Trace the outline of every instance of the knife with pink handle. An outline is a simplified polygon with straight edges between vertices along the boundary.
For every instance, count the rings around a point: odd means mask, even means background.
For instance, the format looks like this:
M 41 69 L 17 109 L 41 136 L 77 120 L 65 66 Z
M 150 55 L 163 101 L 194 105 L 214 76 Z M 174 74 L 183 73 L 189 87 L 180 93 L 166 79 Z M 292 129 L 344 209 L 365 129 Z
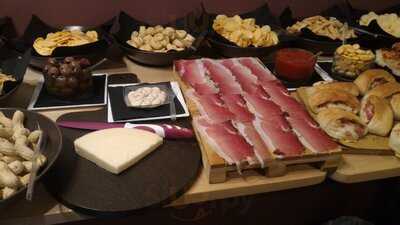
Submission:
M 148 124 L 118 123 L 95 122 L 85 121 L 58 121 L 57 124 L 62 127 L 78 129 L 93 130 L 99 130 L 111 128 L 135 128 L 149 131 L 157 134 L 165 138 L 170 139 L 193 138 L 193 131 L 190 129 L 182 127 L 176 125 L 162 124 Z

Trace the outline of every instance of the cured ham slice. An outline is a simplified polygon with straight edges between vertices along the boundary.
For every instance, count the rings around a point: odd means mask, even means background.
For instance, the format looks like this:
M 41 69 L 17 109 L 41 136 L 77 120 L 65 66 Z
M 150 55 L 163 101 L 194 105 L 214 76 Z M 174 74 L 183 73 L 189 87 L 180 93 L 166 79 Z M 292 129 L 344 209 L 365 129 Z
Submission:
M 250 122 L 254 119 L 254 115 L 247 109 L 246 103 L 243 98 L 239 95 L 222 95 L 221 97 L 229 111 L 235 115 L 235 120 L 237 120 L 241 122 Z
M 217 94 L 219 91 L 219 89 L 213 85 L 209 83 L 205 83 L 201 84 L 197 83 L 198 84 L 193 85 L 193 89 L 200 95 L 215 94 Z
M 272 101 L 262 96 L 258 95 L 253 95 L 246 93 L 243 94 L 243 95 L 246 101 L 249 110 L 257 116 L 261 118 L 262 119 L 266 119 L 270 117 L 281 116 L 284 114 L 278 105 Z
M 196 126 L 202 135 L 212 147 L 220 157 L 221 157 L 229 164 L 236 164 L 240 169 L 240 164 L 246 161 L 250 164 L 254 164 L 256 161 L 254 154 L 253 148 L 246 141 L 235 129 L 230 122 L 215 124 L 210 123 L 205 119 L 201 117 L 198 117 L 194 119 L 195 128 Z
M 206 69 L 207 69 L 207 73 L 212 80 L 214 82 L 218 85 L 218 89 L 219 87 L 221 93 L 230 94 L 239 94 L 243 91 L 242 90 L 239 84 L 235 79 L 230 71 L 225 67 L 221 64 L 216 61 L 215 61 L 208 59 L 203 59 L 203 63 Z
M 195 103 L 201 115 L 205 116 L 209 121 L 210 122 L 215 123 L 219 123 L 231 120 L 235 118 L 235 115 L 230 112 L 227 107 L 225 107 L 223 102 L 217 94 L 201 95 L 197 94 L 196 92 L 192 90 L 188 90 L 186 93 L 187 97 Z
M 314 152 L 326 152 L 330 151 L 339 150 L 339 145 L 330 139 L 326 133 L 320 129 L 316 123 L 307 121 L 301 118 L 296 118 L 288 117 L 287 119 L 291 125 L 294 131 L 297 135 L 304 146 Z
M 263 141 L 274 154 L 279 157 L 297 156 L 302 154 L 304 152 L 304 148 L 299 140 L 292 130 L 283 116 L 275 116 L 277 117 L 272 117 L 266 120 L 262 120 L 256 117 L 256 118 L 253 122 L 254 127 L 260 135 Z
M 176 64 L 180 64 L 178 67 L 181 74 L 180 74 L 183 80 L 191 86 L 195 85 L 196 84 L 201 84 L 206 83 L 208 79 L 207 79 L 204 67 L 200 60 L 186 60 L 186 61 Z
M 180 75 L 182 75 L 184 72 L 184 63 L 187 61 L 185 60 L 176 60 L 178 61 L 174 61 L 174 68 L 176 72 Z
M 248 93 L 253 93 L 259 88 L 258 79 L 255 75 L 252 74 L 251 70 L 241 64 L 235 59 L 226 59 L 221 61 L 222 64 L 229 69 L 240 85 L 243 90 Z
M 259 81 L 266 81 L 277 80 L 275 76 L 264 66 L 255 58 L 251 58 L 249 57 L 247 58 L 239 58 L 239 62 L 246 67 L 251 70 L 252 74 L 253 74 L 257 77 Z
M 231 121 L 234 126 L 238 131 L 253 148 L 256 157 L 260 164 L 262 168 L 264 168 L 267 162 L 271 161 L 273 158 L 272 154 L 269 151 L 267 147 L 261 138 L 261 137 L 254 127 L 252 123 L 253 122 L 243 122 Z

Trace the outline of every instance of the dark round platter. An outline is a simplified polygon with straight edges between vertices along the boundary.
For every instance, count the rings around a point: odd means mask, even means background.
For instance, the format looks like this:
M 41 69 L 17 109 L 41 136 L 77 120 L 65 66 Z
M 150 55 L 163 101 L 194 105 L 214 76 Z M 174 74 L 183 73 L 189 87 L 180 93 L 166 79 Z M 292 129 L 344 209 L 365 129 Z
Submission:
M 198 176 L 201 166 L 201 154 L 195 139 L 187 140 L 165 140 L 162 146 L 119 175 L 112 174 L 76 154 L 73 145 L 73 140 L 89 132 L 75 129 L 61 128 L 65 140 L 62 153 L 54 168 L 45 179 L 45 186 L 55 198 L 68 207 L 83 213 L 99 216 L 106 216 L 125 215 L 139 209 L 163 205 L 178 197 L 188 189 Z M 75 113 L 63 115 L 59 120 L 105 121 L 105 110 Z M 179 125 L 184 126 L 190 126 L 189 120 L 183 119 Z

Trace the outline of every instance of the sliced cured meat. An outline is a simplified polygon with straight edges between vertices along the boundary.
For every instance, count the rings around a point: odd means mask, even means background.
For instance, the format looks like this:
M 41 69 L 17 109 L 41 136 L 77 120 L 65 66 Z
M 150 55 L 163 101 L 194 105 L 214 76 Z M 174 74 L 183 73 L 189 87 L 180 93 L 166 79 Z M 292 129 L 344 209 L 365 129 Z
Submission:
M 182 79 L 191 86 L 193 86 L 196 84 L 201 84 L 209 82 L 209 80 L 206 76 L 205 70 L 200 60 L 184 60 L 186 61 L 179 63 L 182 64 L 177 67 L 179 67 L 182 74 L 181 75 Z
M 283 117 L 277 117 L 271 118 L 267 120 L 262 120 L 256 117 L 256 118 L 253 122 L 254 127 L 260 135 L 263 141 L 274 154 L 279 157 L 297 156 L 302 154 L 305 151 L 301 143 L 293 131 L 292 131 Z
M 261 167 L 265 167 L 266 163 L 272 160 L 273 158 L 272 154 L 269 151 L 267 147 L 261 138 L 261 137 L 254 127 L 254 125 L 250 122 L 243 122 L 231 121 L 234 126 L 238 131 L 253 148 L 255 155 L 261 166 Z
M 216 61 L 214 61 L 210 59 L 203 59 L 203 63 L 207 71 L 208 76 L 212 79 L 212 81 L 216 83 L 221 93 L 232 94 L 239 94 L 243 91 L 242 90 L 239 84 L 235 79 L 230 71 L 225 67 L 221 64 Z
M 194 120 L 195 127 L 198 128 L 201 134 L 207 141 L 212 147 L 217 154 L 230 164 L 234 163 L 240 167 L 240 164 L 246 161 L 250 164 L 254 164 L 256 161 L 254 154 L 253 148 L 246 141 L 235 129 L 230 122 L 215 124 L 210 123 L 205 119 L 201 117 L 195 117 Z
M 270 100 L 262 96 L 253 94 L 244 93 L 243 95 L 246 101 L 247 106 L 250 111 L 262 119 L 266 119 L 272 116 L 282 116 L 283 114 L 282 110 L 280 108 L 277 104 Z
M 229 69 L 240 85 L 243 90 L 244 91 L 248 93 L 254 93 L 257 89 L 259 86 L 258 82 L 258 78 L 254 75 L 252 74 L 251 70 L 241 64 L 235 59 L 226 59 L 221 61 L 222 64 Z
M 174 61 L 174 68 L 177 73 L 181 76 L 184 72 L 184 62 L 185 64 L 186 60 L 176 60 L 178 61 Z
M 287 117 L 287 121 L 288 120 L 292 128 L 299 138 L 299 139 L 304 146 L 314 152 L 325 152 L 337 150 L 339 149 L 339 145 L 329 138 L 327 134 L 319 128 L 319 126 L 314 122 L 310 122 L 300 118 Z
M 276 78 L 264 65 L 260 64 L 260 63 L 256 58 L 252 58 L 248 57 L 249 58 L 240 58 L 239 61 L 240 63 L 250 69 L 253 75 L 257 76 L 258 80 L 263 81 L 267 81 L 276 80 Z
M 219 89 L 212 84 L 210 83 L 205 83 L 201 84 L 197 83 L 198 84 L 193 85 L 194 90 L 200 95 L 215 94 L 217 94 L 219 91 Z
M 205 116 L 209 121 L 210 122 L 215 123 L 219 123 L 231 120 L 235 118 L 235 115 L 231 113 L 217 94 L 201 95 L 197 94 L 194 90 L 189 90 L 186 92 L 186 96 L 195 103 L 201 115 Z
M 274 80 L 272 81 L 260 81 L 260 83 L 263 88 L 268 94 L 272 96 L 273 95 L 285 93 L 285 94 L 289 95 L 289 93 L 285 86 L 278 80 Z
M 235 115 L 235 120 L 237 120 L 243 122 L 250 122 L 254 119 L 254 115 L 247 109 L 246 103 L 243 98 L 239 95 L 222 95 L 221 97 L 229 111 Z

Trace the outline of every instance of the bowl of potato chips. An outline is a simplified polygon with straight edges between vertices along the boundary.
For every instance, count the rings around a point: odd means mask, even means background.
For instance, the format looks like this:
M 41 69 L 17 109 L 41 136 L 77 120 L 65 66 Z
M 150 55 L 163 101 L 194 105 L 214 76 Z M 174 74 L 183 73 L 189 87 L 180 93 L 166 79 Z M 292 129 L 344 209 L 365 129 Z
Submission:
M 272 26 L 265 24 L 257 24 L 256 18 L 249 17 L 245 18 L 244 16 L 236 15 L 234 16 L 216 15 L 212 23 L 211 30 L 209 34 L 208 39 L 212 47 L 216 49 L 221 54 L 228 57 L 261 56 L 266 56 L 282 46 L 282 42 L 286 44 L 286 39 L 277 28 L 273 29 Z

